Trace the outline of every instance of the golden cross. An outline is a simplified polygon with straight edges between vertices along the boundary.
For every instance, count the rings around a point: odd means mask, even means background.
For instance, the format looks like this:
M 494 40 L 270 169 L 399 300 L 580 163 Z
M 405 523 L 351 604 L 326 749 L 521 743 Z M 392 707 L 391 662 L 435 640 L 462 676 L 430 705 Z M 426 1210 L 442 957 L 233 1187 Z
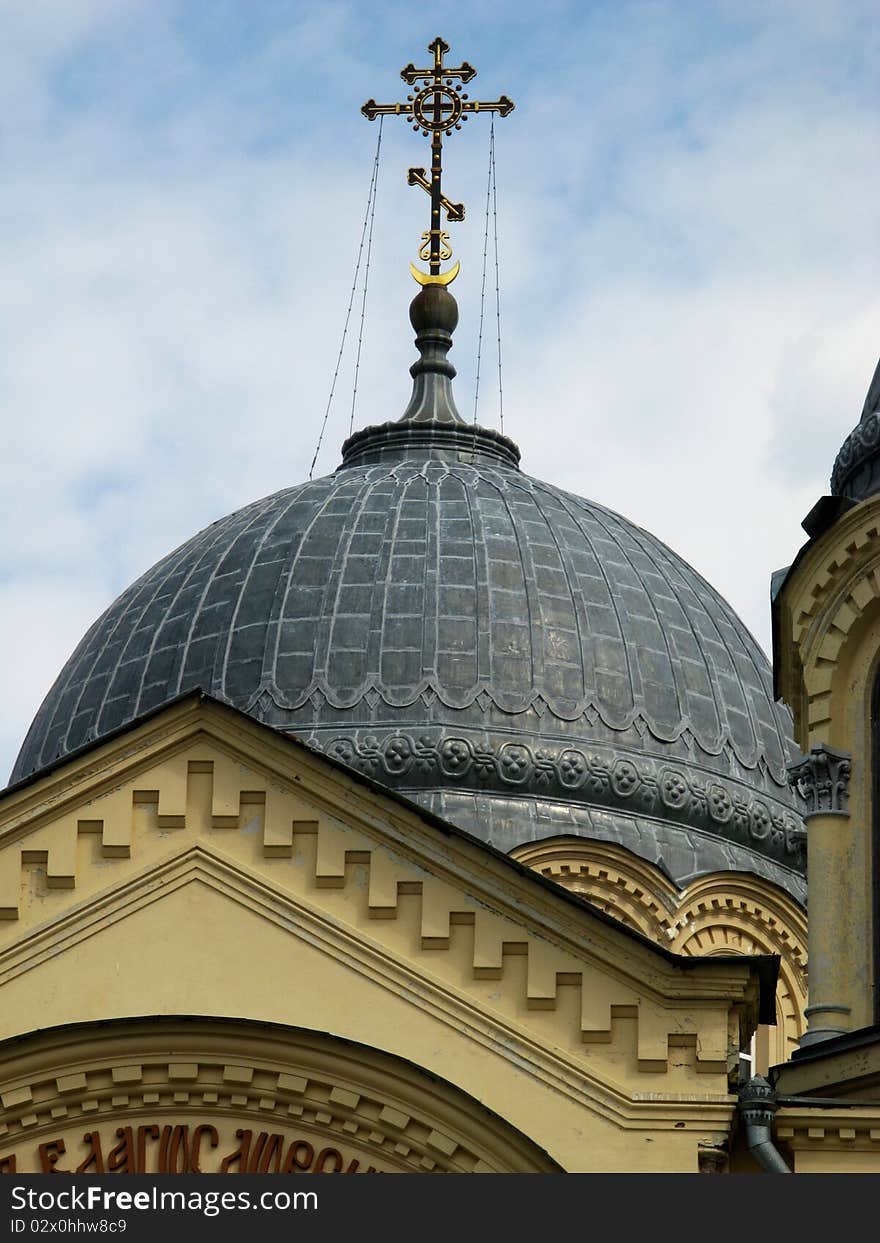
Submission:
M 456 67 L 444 65 L 444 56 L 451 49 L 439 35 L 428 47 L 434 58 L 433 67 L 424 69 L 417 68 L 411 63 L 401 71 L 401 77 L 413 87 L 422 82 L 421 89 L 407 96 L 407 102 L 381 105 L 370 99 L 360 110 L 370 120 L 382 114 L 406 115 L 412 128 L 431 138 L 431 168 L 429 181 L 424 168 L 411 168 L 408 172 L 408 184 L 421 186 L 431 197 L 431 228 L 424 233 L 420 257 L 429 262 L 431 278 L 439 278 L 441 261 L 452 256 L 447 232 L 440 229 L 440 212 L 444 209 L 448 222 L 464 220 L 464 205 L 451 202 L 442 192 L 442 138 L 461 128 L 470 113 L 497 112 L 504 117 L 514 109 L 513 101 L 502 95 L 496 101 L 482 102 L 471 100 L 458 83 L 467 84 L 477 72 L 467 61 Z M 425 275 L 412 268 L 416 280 Z

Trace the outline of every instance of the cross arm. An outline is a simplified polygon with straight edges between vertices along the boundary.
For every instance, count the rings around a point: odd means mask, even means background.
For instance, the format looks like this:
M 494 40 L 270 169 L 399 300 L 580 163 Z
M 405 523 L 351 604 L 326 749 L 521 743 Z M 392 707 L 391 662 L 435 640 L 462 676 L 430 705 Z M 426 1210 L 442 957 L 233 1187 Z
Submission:
M 379 115 L 411 115 L 413 106 L 409 103 L 398 103 L 381 105 L 370 99 L 362 106 L 361 111 L 368 119 L 372 120 Z
M 401 78 L 409 84 L 415 84 L 418 80 L 439 77 L 450 79 L 454 78 L 466 83 L 472 80 L 476 75 L 477 70 L 467 62 L 462 62 L 461 66 L 455 67 L 428 68 L 418 69 L 411 62 L 401 70 Z
M 462 112 L 474 112 L 497 111 L 502 117 L 507 116 L 510 112 L 514 110 L 515 105 L 508 97 L 501 95 L 498 100 L 494 101 L 481 102 L 477 101 L 468 101 L 463 103 L 462 108 Z
M 465 218 L 465 207 L 463 203 L 454 203 L 441 193 L 440 202 L 446 213 L 447 221 L 452 222 L 462 222 Z M 412 186 L 417 185 L 429 194 L 433 193 L 431 183 L 428 179 L 424 168 L 409 168 L 408 173 L 408 184 Z

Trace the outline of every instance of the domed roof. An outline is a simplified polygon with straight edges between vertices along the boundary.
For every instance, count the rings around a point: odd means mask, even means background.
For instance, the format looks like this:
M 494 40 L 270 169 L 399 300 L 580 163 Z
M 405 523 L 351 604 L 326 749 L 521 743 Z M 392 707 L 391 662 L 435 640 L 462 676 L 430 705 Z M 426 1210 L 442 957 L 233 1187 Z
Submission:
M 679 881 L 711 870 L 757 871 L 803 898 L 803 827 L 787 783 L 786 766 L 795 753 L 787 711 L 773 702 L 769 663 L 730 606 L 688 564 L 652 535 L 603 507 L 521 473 L 516 448 L 505 437 L 444 418 L 436 403 L 426 415 L 358 433 L 344 447 L 343 464 L 334 474 L 274 493 L 213 524 L 159 562 L 120 596 L 82 638 L 37 714 L 12 773 L 16 781 L 196 686 L 347 762 L 503 849 L 556 834 L 578 834 L 615 841 L 658 863 Z
M 878 362 L 869 387 L 859 422 L 845 440 L 834 463 L 831 479 L 831 495 L 847 497 L 857 502 L 875 494 L 880 488 L 880 362 Z

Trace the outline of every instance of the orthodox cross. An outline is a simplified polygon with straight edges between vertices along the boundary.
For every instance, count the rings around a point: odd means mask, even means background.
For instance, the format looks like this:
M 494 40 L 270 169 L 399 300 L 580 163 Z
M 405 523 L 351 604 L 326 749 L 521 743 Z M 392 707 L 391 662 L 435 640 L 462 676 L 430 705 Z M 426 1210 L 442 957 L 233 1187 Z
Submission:
M 411 168 L 408 172 L 408 184 L 419 186 L 429 194 L 431 201 L 431 228 L 423 234 L 419 257 L 430 264 L 430 276 L 411 265 L 413 276 L 422 284 L 435 283 L 448 284 L 458 272 L 459 264 L 441 277 L 440 264 L 452 256 L 448 232 L 441 229 L 441 208 L 445 213 L 447 222 L 460 222 L 465 218 L 464 204 L 452 202 L 442 191 L 442 138 L 461 128 L 470 113 L 497 112 L 504 117 L 514 109 L 514 103 L 504 95 L 489 103 L 471 100 L 458 83 L 467 84 L 477 73 L 467 61 L 456 67 L 444 65 L 444 57 L 451 47 L 439 36 L 427 47 L 434 59 L 432 68 L 416 68 L 411 62 L 401 72 L 401 76 L 411 87 L 421 83 L 421 89 L 407 96 L 407 103 L 379 104 L 371 99 L 360 110 L 370 121 L 382 114 L 405 115 L 414 129 L 431 138 L 431 167 L 429 180 L 425 168 Z

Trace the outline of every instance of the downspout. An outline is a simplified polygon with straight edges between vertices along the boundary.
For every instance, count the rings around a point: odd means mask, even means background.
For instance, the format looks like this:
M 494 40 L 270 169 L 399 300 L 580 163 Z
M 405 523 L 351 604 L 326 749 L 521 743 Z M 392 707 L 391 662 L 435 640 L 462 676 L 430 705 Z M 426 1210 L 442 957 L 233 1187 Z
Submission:
M 777 1098 L 774 1090 L 766 1079 L 757 1074 L 740 1088 L 738 1096 L 738 1114 L 745 1127 L 747 1147 L 764 1171 L 771 1173 L 788 1174 L 793 1173 L 773 1142 L 772 1135 L 773 1120 L 777 1109 Z

